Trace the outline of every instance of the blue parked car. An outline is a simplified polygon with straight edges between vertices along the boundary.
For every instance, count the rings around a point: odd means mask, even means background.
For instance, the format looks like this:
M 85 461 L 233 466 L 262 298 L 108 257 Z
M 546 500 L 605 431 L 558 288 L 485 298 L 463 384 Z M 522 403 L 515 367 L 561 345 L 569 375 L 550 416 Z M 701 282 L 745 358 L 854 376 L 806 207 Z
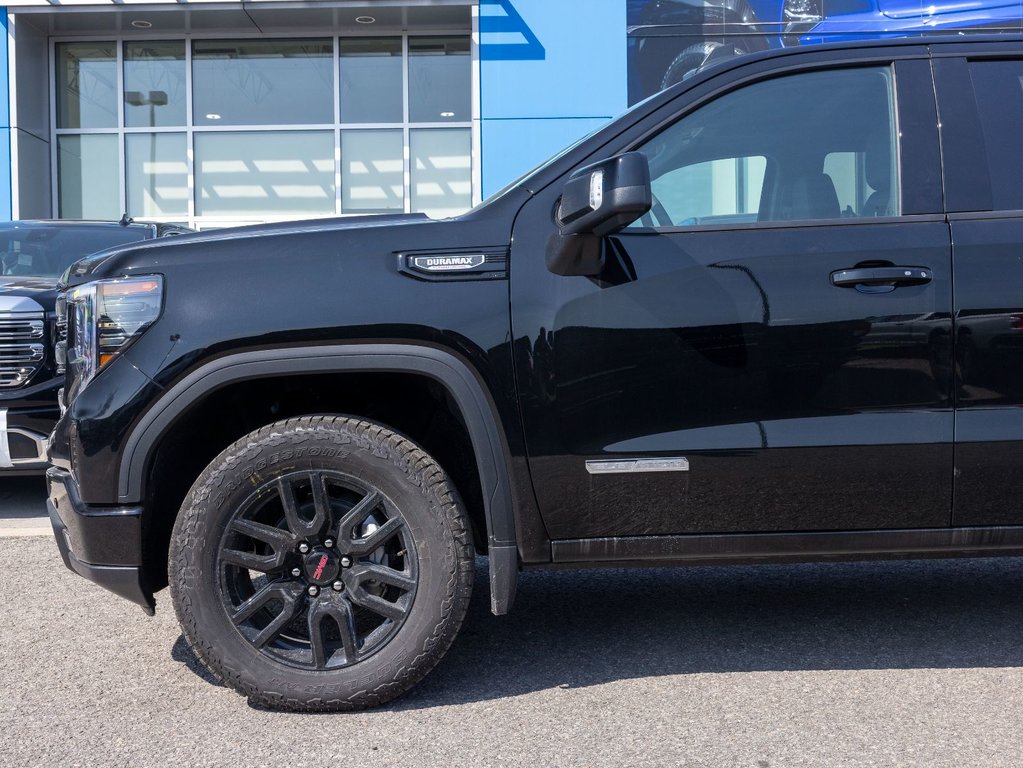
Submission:
M 630 104 L 680 81 L 685 75 L 719 56 L 729 56 L 794 45 L 960 31 L 1022 31 L 1023 14 L 1019 0 L 940 0 L 931 3 L 920 0 L 627 0 L 629 59 L 629 98 Z

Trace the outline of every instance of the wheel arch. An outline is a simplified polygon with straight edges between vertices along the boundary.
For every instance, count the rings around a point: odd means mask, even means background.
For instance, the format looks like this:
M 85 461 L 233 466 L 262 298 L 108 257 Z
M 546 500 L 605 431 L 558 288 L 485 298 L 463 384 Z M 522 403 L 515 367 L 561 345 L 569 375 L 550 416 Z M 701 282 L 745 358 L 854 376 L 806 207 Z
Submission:
M 195 369 L 166 391 L 126 437 L 118 471 L 118 496 L 120 503 L 135 503 L 144 498 L 147 472 L 163 438 L 181 415 L 215 391 L 236 383 L 254 379 L 328 373 L 410 373 L 430 378 L 444 389 L 458 409 L 469 437 L 481 486 L 489 560 L 492 611 L 498 615 L 508 612 L 514 600 L 519 562 L 508 445 L 493 402 L 481 380 L 468 363 L 451 351 L 414 344 L 360 344 L 243 351 L 218 358 Z

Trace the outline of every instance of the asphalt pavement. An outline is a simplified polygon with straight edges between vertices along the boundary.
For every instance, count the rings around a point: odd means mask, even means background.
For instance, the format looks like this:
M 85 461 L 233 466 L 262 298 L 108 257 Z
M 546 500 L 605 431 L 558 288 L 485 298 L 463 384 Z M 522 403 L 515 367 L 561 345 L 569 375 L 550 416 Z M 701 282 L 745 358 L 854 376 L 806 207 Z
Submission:
M 165 592 L 159 596 L 156 618 L 64 570 L 51 538 L 0 539 L 0 607 L 4 612 L 0 645 L 0 766 L 310 766 L 750 766 L 1019 766 L 1023 745 L 1023 559 L 524 573 L 514 613 L 503 618 L 489 615 L 482 569 L 467 623 L 443 663 L 414 692 L 382 709 L 355 714 L 307 715 L 263 711 L 210 679 L 182 640 Z
M 31 536 L 46 535 L 50 533 L 50 527 L 45 506 L 45 479 L 39 475 L 31 477 L 0 477 L 0 538 L 16 536 Z

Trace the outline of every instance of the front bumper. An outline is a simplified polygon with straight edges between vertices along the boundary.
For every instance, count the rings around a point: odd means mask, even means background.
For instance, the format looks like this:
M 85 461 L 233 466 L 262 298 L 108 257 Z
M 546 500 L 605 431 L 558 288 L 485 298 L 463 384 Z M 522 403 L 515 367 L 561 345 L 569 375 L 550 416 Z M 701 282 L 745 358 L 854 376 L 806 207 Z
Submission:
M 67 472 L 57 468 L 47 470 L 47 509 L 64 564 L 71 570 L 118 595 L 138 604 L 151 616 L 155 611 L 155 600 L 142 572 L 141 507 L 92 507 L 81 502 L 75 479 Z
M 42 472 L 48 465 L 47 457 L 48 441 L 47 436 L 28 428 L 17 426 L 11 423 L 11 414 L 7 408 L 0 408 L 0 472 L 6 473 L 31 472 Z

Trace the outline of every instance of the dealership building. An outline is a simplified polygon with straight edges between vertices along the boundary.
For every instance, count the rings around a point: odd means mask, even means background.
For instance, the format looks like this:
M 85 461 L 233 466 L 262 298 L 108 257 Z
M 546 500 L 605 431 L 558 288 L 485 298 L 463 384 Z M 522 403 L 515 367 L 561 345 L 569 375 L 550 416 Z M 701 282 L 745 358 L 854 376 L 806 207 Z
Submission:
M 295 218 L 405 211 L 441 216 L 463 211 L 626 107 L 626 3 L 622 0 L 588 0 L 584 3 L 541 0 L 130 0 L 12 0 L 6 9 L 6 93 L 0 96 L 0 152 L 9 152 L 10 163 L 0 161 L 0 217 L 116 219 L 122 215 L 208 228 Z

